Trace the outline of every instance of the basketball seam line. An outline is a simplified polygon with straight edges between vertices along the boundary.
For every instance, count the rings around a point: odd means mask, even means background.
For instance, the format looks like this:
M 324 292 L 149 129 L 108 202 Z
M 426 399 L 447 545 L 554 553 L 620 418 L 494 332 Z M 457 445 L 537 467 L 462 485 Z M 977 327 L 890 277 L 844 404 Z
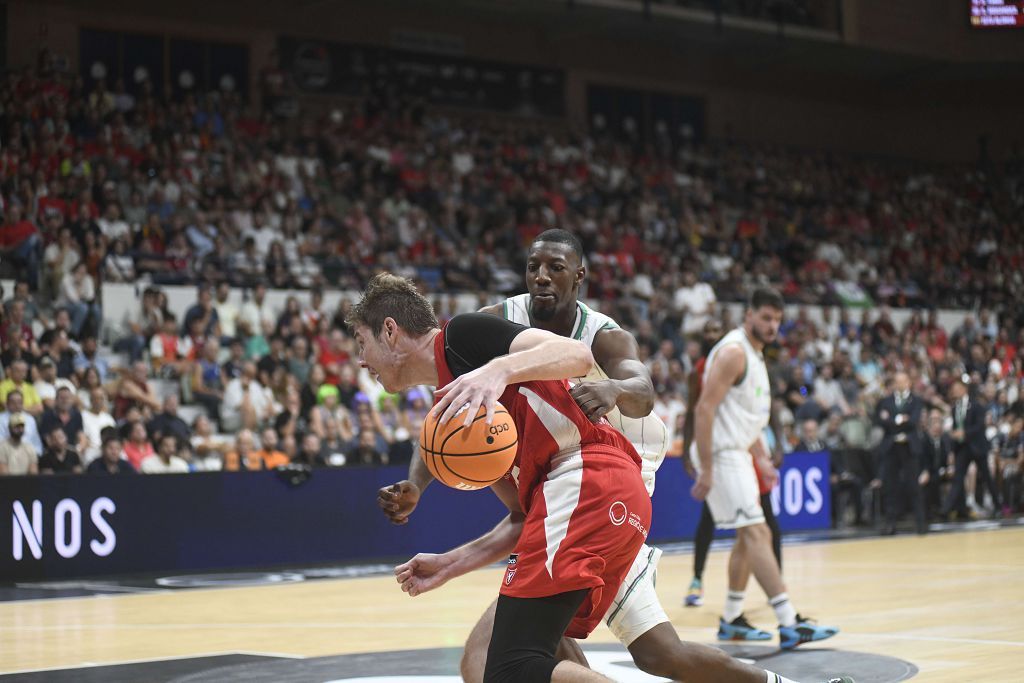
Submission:
M 488 455 L 498 453 L 518 444 L 518 439 L 515 441 L 502 447 L 486 451 L 470 453 L 446 453 L 443 451 L 436 451 L 432 449 L 423 448 L 424 451 L 435 456 L 438 455 L 448 457 L 473 457 L 483 455 Z

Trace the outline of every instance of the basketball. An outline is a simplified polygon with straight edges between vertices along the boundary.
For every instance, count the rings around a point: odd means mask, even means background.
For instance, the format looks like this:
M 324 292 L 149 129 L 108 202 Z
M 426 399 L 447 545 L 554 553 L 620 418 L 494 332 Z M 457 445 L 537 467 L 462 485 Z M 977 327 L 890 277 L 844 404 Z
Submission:
M 503 476 L 509 469 L 515 457 L 518 441 L 518 431 L 508 411 L 499 402 L 496 407 L 493 421 L 489 426 L 486 422 L 486 409 L 482 405 L 470 426 L 464 426 L 462 417 L 456 417 L 443 426 L 433 414 L 428 414 L 422 426 L 420 441 L 420 454 L 434 478 L 447 486 L 461 490 L 475 490 L 489 486 Z

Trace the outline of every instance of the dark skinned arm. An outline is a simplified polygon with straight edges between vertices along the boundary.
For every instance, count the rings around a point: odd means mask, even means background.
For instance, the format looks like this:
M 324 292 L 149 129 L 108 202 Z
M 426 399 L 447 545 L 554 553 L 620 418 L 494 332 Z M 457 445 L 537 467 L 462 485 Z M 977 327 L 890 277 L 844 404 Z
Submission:
M 684 420 L 683 431 L 683 449 L 681 458 L 685 471 L 694 478 L 696 474 L 689 456 L 692 447 L 694 432 L 695 409 L 700 395 L 700 380 L 697 370 L 692 370 L 689 375 L 687 381 L 687 403 Z
M 653 409 L 655 398 L 654 389 L 649 370 L 638 358 L 638 346 L 632 334 L 620 329 L 607 329 L 598 333 L 592 346 L 595 361 L 610 379 L 593 382 L 583 382 L 575 386 L 570 393 L 591 420 L 598 420 L 616 407 L 628 418 L 645 418 Z

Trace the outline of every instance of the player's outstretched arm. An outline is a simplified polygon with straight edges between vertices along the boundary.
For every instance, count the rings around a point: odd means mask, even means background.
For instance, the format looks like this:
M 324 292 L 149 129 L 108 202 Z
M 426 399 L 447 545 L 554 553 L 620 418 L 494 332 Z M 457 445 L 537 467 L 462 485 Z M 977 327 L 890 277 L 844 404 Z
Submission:
M 701 471 L 692 489 L 692 496 L 698 500 L 703 500 L 710 490 L 713 482 L 712 469 L 712 428 L 716 411 L 729 390 L 744 375 L 746 362 L 743 349 L 736 343 L 721 347 L 714 359 L 696 407 L 694 415 L 694 431 Z
M 469 543 L 442 554 L 419 553 L 404 564 L 395 567 L 396 578 L 403 591 L 414 597 L 439 587 L 448 581 L 471 571 L 491 564 L 507 556 L 514 548 L 522 531 L 525 516 L 520 509 L 516 489 L 510 482 L 500 480 L 490 488 L 509 506 L 510 513 L 490 531 Z
M 632 334 L 618 328 L 600 332 L 593 342 L 592 351 L 596 364 L 602 368 L 610 379 L 593 382 L 583 382 L 575 386 L 572 391 L 573 397 L 591 420 L 599 419 L 616 407 L 628 418 L 645 418 L 653 409 L 655 398 L 653 383 L 648 368 L 639 360 L 637 344 Z
M 416 507 L 423 492 L 433 479 L 431 474 L 420 456 L 414 454 L 410 462 L 409 474 L 407 479 L 382 488 L 378 491 L 377 500 L 378 505 L 393 524 L 400 525 L 407 523 L 409 517 Z
M 555 380 L 584 376 L 590 371 L 594 363 L 592 352 L 586 344 L 534 328 L 528 328 L 517 334 L 511 343 L 508 354 L 496 357 L 477 369 L 462 375 L 435 393 L 437 402 L 433 410 L 440 415 L 442 424 L 452 419 L 462 407 L 468 405 L 464 422 L 468 425 L 474 419 L 481 404 L 487 408 L 487 424 L 492 423 L 495 404 L 507 385 L 528 381 Z

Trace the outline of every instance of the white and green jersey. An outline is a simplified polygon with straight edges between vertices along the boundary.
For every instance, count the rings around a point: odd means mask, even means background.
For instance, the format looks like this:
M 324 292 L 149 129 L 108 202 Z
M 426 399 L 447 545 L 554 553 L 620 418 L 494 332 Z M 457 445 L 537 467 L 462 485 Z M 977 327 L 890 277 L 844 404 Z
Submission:
M 611 424 L 629 439 L 642 459 L 642 476 L 649 494 L 653 493 L 655 482 L 655 473 L 663 460 L 668 446 L 668 431 L 663 421 L 653 412 L 642 418 L 624 417 L 616 407 L 605 416 Z M 619 329 L 618 324 L 610 317 L 592 309 L 578 300 L 576 316 L 570 337 L 592 346 L 597 335 L 604 330 Z M 506 299 L 502 304 L 502 316 L 508 320 L 527 326 L 532 326 L 530 315 L 530 296 L 528 293 Z M 597 381 L 608 379 L 607 373 L 596 364 L 582 381 Z
M 705 385 L 716 357 L 721 349 L 730 345 L 740 345 L 746 356 L 744 375 L 739 383 L 730 388 L 716 410 L 712 430 L 712 448 L 714 452 L 727 451 L 747 451 L 760 437 L 770 418 L 771 400 L 770 382 L 763 355 L 753 347 L 744 328 L 739 327 L 726 334 L 712 349 L 708 354 L 703 377 Z

